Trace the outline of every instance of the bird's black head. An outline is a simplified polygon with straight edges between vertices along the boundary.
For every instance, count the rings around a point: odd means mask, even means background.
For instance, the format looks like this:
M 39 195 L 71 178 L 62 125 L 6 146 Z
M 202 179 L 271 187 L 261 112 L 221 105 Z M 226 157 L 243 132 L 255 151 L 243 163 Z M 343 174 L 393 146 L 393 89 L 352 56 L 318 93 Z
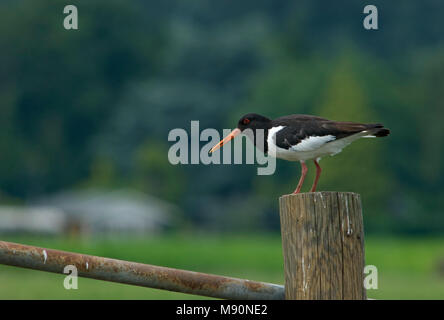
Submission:
M 268 118 L 258 114 L 252 113 L 251 113 L 244 115 L 239 121 L 237 127 L 238 128 L 242 131 L 243 131 L 248 128 L 253 130 L 258 129 L 269 129 L 271 126 L 271 120 Z
M 271 126 L 271 120 L 263 116 L 254 113 L 250 113 L 245 115 L 239 120 L 237 128 L 235 129 L 227 136 L 212 148 L 208 153 L 211 153 L 223 146 L 223 145 L 242 133 L 246 134 L 254 143 L 257 147 L 256 138 L 256 133 L 257 129 L 263 129 L 265 133 Z M 244 132 L 242 132 L 246 129 L 251 129 Z

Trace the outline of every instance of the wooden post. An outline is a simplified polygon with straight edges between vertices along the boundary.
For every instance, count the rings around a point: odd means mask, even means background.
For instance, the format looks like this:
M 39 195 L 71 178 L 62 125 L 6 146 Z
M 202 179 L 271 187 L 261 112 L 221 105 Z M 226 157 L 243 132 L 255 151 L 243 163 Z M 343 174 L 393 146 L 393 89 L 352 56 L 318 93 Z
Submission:
M 317 192 L 286 195 L 280 197 L 280 214 L 284 261 L 285 281 L 285 299 L 366 299 L 366 292 L 364 288 L 364 239 L 363 224 L 360 195 L 347 192 Z

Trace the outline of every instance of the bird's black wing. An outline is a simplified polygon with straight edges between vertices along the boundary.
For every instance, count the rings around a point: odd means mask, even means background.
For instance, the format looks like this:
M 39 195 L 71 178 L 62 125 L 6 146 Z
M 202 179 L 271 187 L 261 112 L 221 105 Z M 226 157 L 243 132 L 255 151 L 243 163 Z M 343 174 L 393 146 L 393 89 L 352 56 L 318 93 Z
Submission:
M 291 115 L 273 120 L 273 127 L 284 126 L 281 130 L 277 131 L 274 139 L 277 146 L 286 149 L 295 148 L 301 151 L 307 151 L 314 150 L 329 142 L 349 136 L 356 133 L 375 128 L 383 128 L 382 124 L 366 124 L 351 122 L 342 122 L 327 120 L 328 119 L 307 115 Z M 301 142 L 310 139 L 310 142 L 306 141 L 302 146 Z
M 314 127 L 284 127 L 276 133 L 274 139 L 277 146 L 284 149 L 288 149 L 293 148 L 299 145 L 306 139 L 312 137 L 312 140 L 319 138 L 319 139 L 324 138 L 317 143 L 315 143 L 308 148 L 305 148 L 305 151 L 316 149 L 321 145 L 328 142 L 337 139 L 330 135 L 323 132 L 320 128 Z

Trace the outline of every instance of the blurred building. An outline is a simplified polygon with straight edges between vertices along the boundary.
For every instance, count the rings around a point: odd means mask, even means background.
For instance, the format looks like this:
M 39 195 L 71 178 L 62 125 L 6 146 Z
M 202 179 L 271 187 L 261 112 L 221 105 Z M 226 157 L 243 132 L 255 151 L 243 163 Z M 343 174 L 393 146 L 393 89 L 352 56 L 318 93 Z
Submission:
M 9 231 L 58 234 L 63 233 L 73 234 L 94 233 L 153 233 L 162 231 L 171 224 L 172 212 L 177 209 L 172 205 L 156 198 L 133 190 L 121 190 L 113 191 L 92 189 L 77 191 L 68 191 L 40 198 L 33 202 L 27 207 L 0 207 L 0 231 Z
M 0 206 L 0 232 L 12 232 L 10 233 L 18 232 L 33 233 L 56 234 L 62 233 L 67 225 L 67 217 L 61 210 L 50 207 L 30 207 L 8 206 Z

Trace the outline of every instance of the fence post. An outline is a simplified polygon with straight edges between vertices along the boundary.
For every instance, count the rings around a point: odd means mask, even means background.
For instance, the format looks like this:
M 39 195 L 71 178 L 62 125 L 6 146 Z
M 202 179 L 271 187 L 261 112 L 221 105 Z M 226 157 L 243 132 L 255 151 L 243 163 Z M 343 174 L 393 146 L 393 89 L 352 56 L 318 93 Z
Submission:
M 285 299 L 366 299 L 366 292 L 364 288 L 364 234 L 360 195 L 348 192 L 317 192 L 286 195 L 280 197 L 280 213 L 285 275 Z

